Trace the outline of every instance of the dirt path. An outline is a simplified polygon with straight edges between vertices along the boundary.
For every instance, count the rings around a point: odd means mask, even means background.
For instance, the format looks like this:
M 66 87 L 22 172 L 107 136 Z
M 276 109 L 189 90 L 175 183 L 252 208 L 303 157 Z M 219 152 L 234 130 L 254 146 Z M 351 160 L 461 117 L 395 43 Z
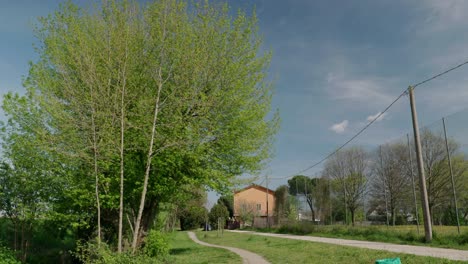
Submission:
M 210 247 L 221 248 L 226 249 L 240 255 L 243 261 L 243 264 L 270 264 L 264 258 L 259 255 L 253 253 L 245 250 L 232 247 L 221 246 L 217 245 L 210 244 L 200 241 L 193 232 L 188 232 L 189 237 L 195 242 L 202 245 Z
M 379 242 L 362 241 L 342 239 L 330 238 L 307 236 L 290 235 L 266 233 L 262 233 L 246 231 L 230 230 L 229 232 L 245 233 L 263 236 L 283 238 L 316 242 L 363 248 L 388 251 L 393 252 L 411 254 L 415 255 L 426 256 L 456 260 L 468 261 L 468 251 L 462 250 L 449 249 L 441 248 L 420 246 L 402 245 Z

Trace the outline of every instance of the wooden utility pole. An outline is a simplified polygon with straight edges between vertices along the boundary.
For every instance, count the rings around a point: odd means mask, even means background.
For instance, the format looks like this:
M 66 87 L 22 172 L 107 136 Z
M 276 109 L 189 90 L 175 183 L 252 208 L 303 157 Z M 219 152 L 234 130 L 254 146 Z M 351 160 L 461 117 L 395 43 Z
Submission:
M 269 201 L 268 192 L 269 194 L 268 187 L 268 176 L 266 176 L 266 218 L 267 228 L 270 228 L 269 217 Z
M 448 144 L 447 134 L 446 129 L 445 120 L 446 119 L 442 118 L 444 133 L 445 142 L 447 154 L 448 163 L 450 171 L 452 187 L 453 195 L 453 199 L 455 208 L 457 223 L 458 234 L 460 235 L 460 225 L 458 208 L 457 201 L 457 197 L 456 193 L 455 184 L 454 178 L 452 165 L 451 161 L 451 157 Z
M 387 176 L 384 169 L 383 164 L 383 158 L 382 145 L 379 146 L 380 155 L 380 159 L 381 171 L 383 179 L 384 187 L 385 208 L 386 220 L 386 224 L 388 228 L 389 225 L 388 211 L 387 188 L 387 183 L 386 178 Z
M 410 169 L 412 184 L 413 193 L 415 208 L 415 213 L 417 228 L 417 230 L 418 236 L 420 232 L 419 227 L 419 215 L 417 204 L 417 199 L 415 187 L 414 175 L 412 158 L 410 144 L 409 134 L 407 134 L 407 141 L 409 157 Z
M 415 141 L 416 157 L 418 169 L 420 184 L 421 200 L 423 212 L 424 225 L 425 231 L 425 239 L 427 243 L 432 242 L 432 226 L 429 208 L 428 198 L 426 185 L 424 168 L 422 154 L 419 131 L 417 115 L 414 96 L 414 90 L 412 86 L 409 86 L 408 91 L 410 100 L 410 104 L 412 117 L 413 129 Z

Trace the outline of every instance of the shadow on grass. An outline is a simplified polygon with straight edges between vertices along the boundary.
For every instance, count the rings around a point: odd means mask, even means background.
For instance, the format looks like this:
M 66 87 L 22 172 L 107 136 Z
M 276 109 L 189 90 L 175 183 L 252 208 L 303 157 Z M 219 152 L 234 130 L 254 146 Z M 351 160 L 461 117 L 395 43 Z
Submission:
M 187 253 L 194 250 L 192 249 L 194 248 L 190 248 L 186 247 L 187 248 L 176 248 L 170 249 L 170 255 L 178 255 Z

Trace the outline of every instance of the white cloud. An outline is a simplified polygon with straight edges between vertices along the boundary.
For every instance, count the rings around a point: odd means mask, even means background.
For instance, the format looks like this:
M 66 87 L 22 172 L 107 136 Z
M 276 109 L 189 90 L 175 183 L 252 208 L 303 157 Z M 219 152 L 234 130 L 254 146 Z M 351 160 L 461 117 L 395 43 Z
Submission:
M 331 72 L 327 74 L 326 80 L 328 85 L 327 91 L 333 99 L 344 100 L 355 102 L 370 103 L 380 105 L 386 104 L 392 101 L 394 95 L 387 94 L 385 87 L 381 84 L 387 84 L 391 82 L 391 80 L 387 80 L 371 77 L 355 78 L 357 77 L 347 78 L 335 73 Z
M 387 114 L 388 113 L 384 113 L 381 115 L 379 114 L 381 114 L 381 112 L 376 113 L 375 115 L 371 115 L 366 118 L 367 121 L 369 122 L 373 120 L 378 116 L 380 115 L 381 116 L 377 119 L 376 122 L 381 121 L 382 121 Z
M 333 124 L 329 129 L 339 134 L 344 132 L 348 126 L 349 123 L 348 120 L 345 120 L 339 123 Z

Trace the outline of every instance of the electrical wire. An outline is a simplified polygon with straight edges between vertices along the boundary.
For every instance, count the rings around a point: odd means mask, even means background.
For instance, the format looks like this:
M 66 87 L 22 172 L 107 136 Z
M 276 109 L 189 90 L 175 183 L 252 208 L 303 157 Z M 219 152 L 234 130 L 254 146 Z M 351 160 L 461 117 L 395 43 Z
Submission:
M 308 167 L 294 174 L 285 177 L 275 178 L 280 179 L 290 178 L 296 175 L 302 174 L 303 173 L 319 165 L 328 159 L 349 144 L 375 122 L 385 113 L 400 99 L 407 94 L 410 88 L 415 88 L 426 83 L 431 81 L 448 73 L 465 65 L 468 64 L 468 60 L 464 62 L 446 70 L 429 78 L 419 82 L 412 85 L 406 89 L 393 101 L 381 112 L 353 136 L 343 144 L 323 158 L 319 161 Z
M 305 172 L 317 166 L 335 154 L 342 149 L 361 134 L 369 127 L 375 122 L 391 108 L 397 101 L 407 93 L 407 90 L 405 90 L 390 104 L 381 112 L 365 126 L 352 137 L 339 147 L 335 150 L 319 161 L 308 167 L 298 172 L 297 174 L 300 174 Z
M 417 88 L 416 87 L 433 80 L 446 74 L 467 64 L 468 64 L 468 61 L 466 61 L 453 67 L 445 71 L 431 77 L 427 79 L 412 85 L 413 88 Z

